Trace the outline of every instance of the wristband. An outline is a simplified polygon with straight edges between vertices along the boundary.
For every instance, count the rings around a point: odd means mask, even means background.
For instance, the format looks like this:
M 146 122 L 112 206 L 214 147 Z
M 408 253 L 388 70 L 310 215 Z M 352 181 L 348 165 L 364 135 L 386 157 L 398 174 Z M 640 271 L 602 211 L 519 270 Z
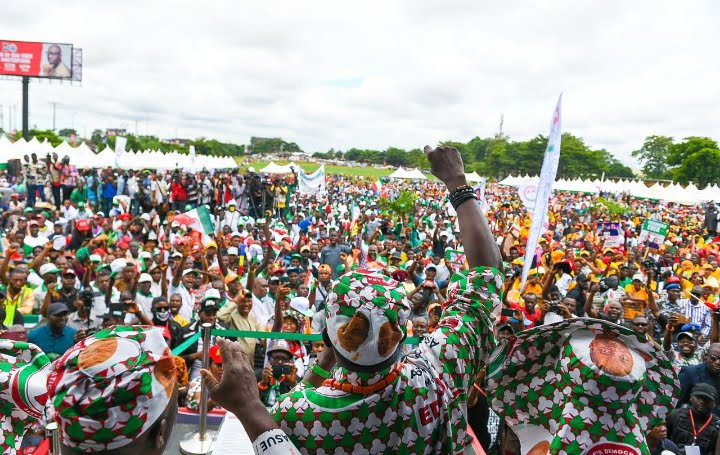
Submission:
M 449 200 L 454 209 L 457 209 L 463 203 L 470 199 L 477 199 L 477 196 L 474 191 L 473 188 L 467 185 L 462 185 L 451 191 L 448 197 Z
M 311 371 L 315 374 L 323 378 L 324 379 L 328 379 L 332 376 L 331 372 L 326 370 L 319 366 L 317 362 L 313 364 Z
M 262 455 L 299 454 L 299 452 L 295 447 L 286 434 L 281 429 L 273 429 L 263 433 L 253 441 L 253 448 L 256 454 Z

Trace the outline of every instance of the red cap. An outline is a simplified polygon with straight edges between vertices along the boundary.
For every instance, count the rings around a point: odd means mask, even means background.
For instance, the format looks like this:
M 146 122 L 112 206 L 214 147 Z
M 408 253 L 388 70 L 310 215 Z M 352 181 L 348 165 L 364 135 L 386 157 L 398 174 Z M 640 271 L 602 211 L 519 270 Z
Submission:
M 90 228 L 89 221 L 86 219 L 81 219 L 77 221 L 76 226 L 79 232 L 80 231 L 88 231 Z
M 118 220 L 124 221 L 128 221 L 132 219 L 132 216 L 128 213 L 123 213 L 118 216 Z
M 28 222 L 28 226 L 32 226 L 34 225 L 39 226 L 39 222 L 35 220 L 32 220 Z
M 217 345 L 215 345 L 210 347 L 209 352 L 209 356 L 212 361 L 213 362 L 217 364 L 222 365 L 222 358 L 220 352 L 220 347 Z

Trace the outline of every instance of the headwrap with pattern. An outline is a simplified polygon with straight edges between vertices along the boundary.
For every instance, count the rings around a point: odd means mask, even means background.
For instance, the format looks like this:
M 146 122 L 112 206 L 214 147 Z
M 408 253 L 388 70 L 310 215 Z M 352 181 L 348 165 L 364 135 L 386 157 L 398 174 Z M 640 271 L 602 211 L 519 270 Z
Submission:
M 505 417 L 505 421 L 518 437 L 522 445 L 521 454 L 595 454 L 618 453 L 637 455 L 648 452 L 645 435 L 665 418 L 674 407 L 678 395 L 677 378 L 670 362 L 645 337 L 621 326 L 597 319 L 575 318 L 524 331 L 510 338 L 510 343 L 498 347 L 491 357 L 491 367 L 488 374 L 488 395 L 493 409 Z M 502 361 L 492 362 L 495 357 Z
M 47 378 L 50 372 L 51 366 L 49 359 L 36 345 L 24 342 L 0 339 L 0 449 L 3 455 L 13 455 L 19 453 L 22 440 L 27 429 L 40 418 L 47 400 Z
M 79 342 L 58 359 L 48 381 L 55 421 L 59 424 L 63 444 L 79 452 L 92 452 L 116 449 L 131 443 L 151 427 L 163 413 L 173 396 L 177 381 L 175 361 L 159 329 L 147 326 L 116 326 L 101 331 Z
M 332 290 L 327 297 L 326 312 L 328 335 L 335 349 L 347 359 L 359 365 L 368 366 L 380 364 L 392 356 L 404 335 L 406 323 L 410 312 L 410 306 L 405 289 L 399 282 L 379 273 L 362 270 L 356 270 L 340 277 L 334 284 Z

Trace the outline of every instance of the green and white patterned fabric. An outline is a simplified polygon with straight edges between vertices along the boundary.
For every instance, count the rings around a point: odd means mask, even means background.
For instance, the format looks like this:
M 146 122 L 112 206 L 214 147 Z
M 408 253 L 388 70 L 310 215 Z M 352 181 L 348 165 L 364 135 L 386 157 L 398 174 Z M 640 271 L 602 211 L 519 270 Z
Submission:
M 50 361 L 44 353 L 35 345 L 23 342 L 0 339 L 0 445 L 3 455 L 14 455 L 20 453 L 20 446 L 24 435 L 28 428 L 40 418 L 47 400 L 47 388 L 46 383 L 51 367 Z
M 54 370 L 48 380 L 48 389 L 52 399 L 52 408 L 48 415 L 59 424 L 62 443 L 77 452 L 94 452 L 117 449 L 133 442 L 154 424 L 163 413 L 174 395 L 177 379 L 174 359 L 160 330 L 147 326 L 113 326 L 80 341 L 55 362 Z
M 522 332 L 505 344 L 498 347 L 491 357 L 505 358 L 502 362 L 492 363 L 496 368 L 488 373 L 488 396 L 492 407 L 518 436 L 522 446 L 521 454 L 594 454 L 619 453 L 629 455 L 649 453 L 644 435 L 664 419 L 674 407 L 678 397 L 677 378 L 670 361 L 644 337 L 618 325 L 596 319 L 578 318 L 542 326 Z
M 331 454 L 382 453 L 454 454 L 463 452 L 466 438 L 467 419 L 465 414 L 467 394 L 486 354 L 494 347 L 493 323 L 501 305 L 502 276 L 495 268 L 481 267 L 452 276 L 447 300 L 438 328 L 425 337 L 417 349 L 403 359 L 399 375 L 388 387 L 369 395 L 348 393 L 323 385 L 317 389 L 304 382 L 280 398 L 271 411 L 275 420 L 297 448 L 303 453 Z M 358 373 L 339 367 L 334 369 L 333 376 L 338 382 L 356 385 L 373 385 L 395 368 L 394 366 L 375 373 Z M 362 286 L 353 282 L 353 272 L 336 282 L 333 292 L 342 294 L 345 288 L 360 289 L 363 296 Z M 386 296 L 399 291 L 394 288 L 377 293 Z M 358 301 L 355 305 L 362 306 L 364 302 Z

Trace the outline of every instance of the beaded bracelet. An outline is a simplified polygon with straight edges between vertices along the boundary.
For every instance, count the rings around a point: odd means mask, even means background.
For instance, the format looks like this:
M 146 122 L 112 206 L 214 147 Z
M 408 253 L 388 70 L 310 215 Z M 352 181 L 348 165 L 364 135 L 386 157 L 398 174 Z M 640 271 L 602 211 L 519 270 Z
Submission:
M 313 373 L 319 376 L 324 379 L 328 379 L 332 376 L 331 372 L 326 370 L 321 367 L 316 363 L 314 363 L 311 370 Z
M 455 210 L 463 203 L 470 199 L 477 199 L 477 196 L 473 188 L 467 185 L 463 185 L 451 191 L 448 198 L 449 198 L 451 204 Z

